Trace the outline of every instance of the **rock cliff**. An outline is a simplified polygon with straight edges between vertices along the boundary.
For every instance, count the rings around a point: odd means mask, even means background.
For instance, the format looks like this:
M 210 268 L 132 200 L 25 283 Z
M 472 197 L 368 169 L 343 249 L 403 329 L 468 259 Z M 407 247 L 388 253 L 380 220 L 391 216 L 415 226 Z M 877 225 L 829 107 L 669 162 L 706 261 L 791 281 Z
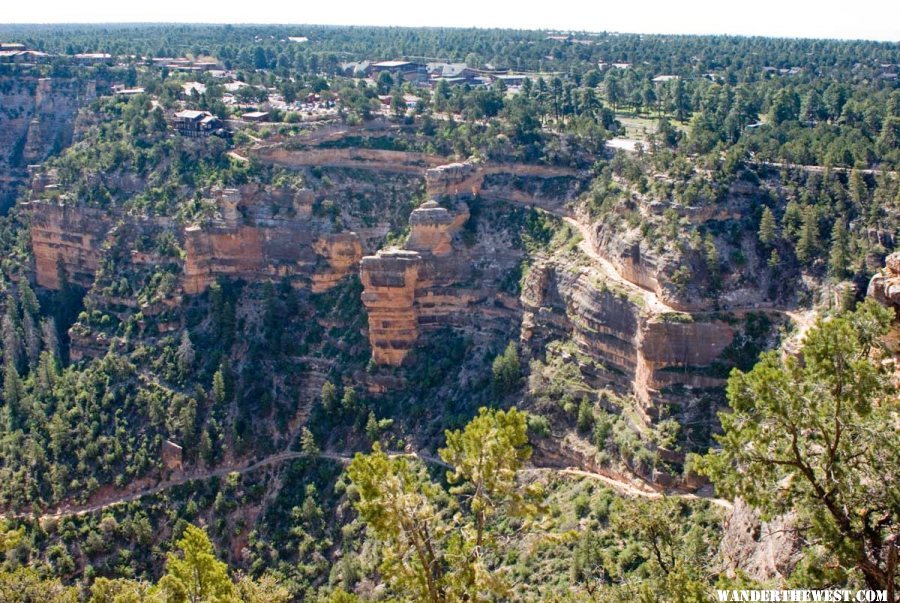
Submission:
M 102 257 L 102 246 L 112 226 L 112 217 L 109 213 L 98 209 L 78 206 L 73 203 L 64 201 L 35 201 L 21 204 L 31 215 L 31 241 L 37 285 L 58 290 L 61 285 L 59 268 L 63 269 L 70 282 L 86 287 L 92 283 Z
M 220 277 L 240 278 L 252 282 L 287 279 L 297 286 L 322 292 L 355 271 L 362 255 L 360 236 L 351 231 L 333 232 L 330 223 L 311 217 L 311 191 L 267 190 L 251 185 L 238 190 L 214 191 L 214 198 L 219 205 L 221 218 L 179 229 L 176 223 L 165 217 L 157 220 L 183 241 L 183 273 L 179 288 L 187 294 L 199 294 Z M 31 240 L 37 284 L 54 290 L 60 287 L 58 266 L 62 266 L 71 282 L 87 287 L 92 284 L 104 254 L 104 248 L 121 229 L 112 227 L 116 220 L 124 227 L 133 227 L 142 219 L 129 216 L 119 216 L 117 211 L 86 207 L 67 200 L 40 200 L 20 204 L 31 214 Z M 154 263 L 154 255 L 132 249 L 130 261 L 136 264 Z M 270 211 L 279 204 L 292 209 L 291 213 L 273 217 Z M 139 238 L 143 229 L 139 228 L 132 235 Z
M 724 531 L 718 553 L 719 560 L 728 576 L 734 576 L 739 570 L 752 579 L 762 582 L 789 576 L 801 557 L 802 541 L 794 526 L 794 519 L 790 516 L 781 516 L 768 521 L 761 521 L 759 513 L 739 498 L 724 523 Z
M 0 77 L 0 207 L 6 209 L 15 199 L 18 189 L 28 181 L 27 165 L 44 161 L 51 153 L 61 149 L 71 143 L 77 111 L 96 96 L 96 84 L 92 81 L 86 82 L 72 78 L 39 78 L 18 76 L 14 77 Z

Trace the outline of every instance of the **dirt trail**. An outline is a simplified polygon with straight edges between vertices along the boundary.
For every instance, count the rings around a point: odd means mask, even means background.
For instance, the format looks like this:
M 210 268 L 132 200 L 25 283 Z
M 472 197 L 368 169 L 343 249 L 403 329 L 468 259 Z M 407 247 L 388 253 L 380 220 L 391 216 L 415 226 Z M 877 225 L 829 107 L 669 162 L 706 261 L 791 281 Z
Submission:
M 93 513 L 109 507 L 134 501 L 149 496 L 155 495 L 169 489 L 195 481 L 202 481 L 219 477 L 224 477 L 232 473 L 245 474 L 267 466 L 275 465 L 292 460 L 309 457 L 311 455 L 298 451 L 283 451 L 254 462 L 232 465 L 225 465 L 210 470 L 182 474 L 160 482 L 152 486 L 125 493 L 114 493 L 85 504 L 64 504 L 51 511 L 38 516 L 38 520 L 56 519 Z M 418 458 L 428 463 L 450 468 L 449 464 L 436 457 L 414 453 L 397 453 L 389 456 Z M 354 456 L 347 453 L 321 452 L 315 456 L 347 465 Z M 32 513 L 21 512 L 5 515 L 10 518 L 23 519 L 35 517 Z
M 160 482 L 153 486 L 126 493 L 106 496 L 101 499 L 83 505 L 65 504 L 52 511 L 36 516 L 39 521 L 67 518 L 97 512 L 107 508 L 135 501 L 193 481 L 201 481 L 219 477 L 224 477 L 232 473 L 245 474 L 267 466 L 275 465 L 292 460 L 310 457 L 301 451 L 284 451 L 254 462 L 236 465 L 227 465 L 206 471 L 183 474 Z M 611 487 L 617 492 L 623 495 L 656 499 L 666 495 L 692 500 L 708 500 L 713 504 L 728 509 L 732 508 L 732 503 L 726 500 L 682 492 L 665 493 L 647 488 L 642 488 L 625 478 L 617 479 L 608 476 L 573 468 L 562 469 L 543 467 L 535 467 L 521 470 L 524 474 L 549 473 L 586 477 L 600 481 Z M 417 453 L 397 453 L 390 456 L 417 458 L 425 462 L 451 469 L 451 466 L 438 457 Z M 349 463 L 353 457 L 350 453 L 321 452 L 316 456 L 344 464 Z M 19 519 L 35 518 L 34 514 L 22 512 L 5 515 L 10 518 Z
M 677 311 L 664 303 L 655 292 L 641 287 L 624 278 L 607 258 L 595 251 L 591 242 L 592 238 L 589 227 L 581 223 L 571 216 L 561 216 L 563 220 L 581 234 L 582 240 L 579 244 L 579 249 L 590 258 L 607 278 L 628 291 L 640 297 L 643 301 L 644 307 L 654 314 L 661 314 Z
M 535 468 L 524 471 L 539 472 L 553 472 L 559 474 L 590 478 L 604 483 L 620 494 L 628 496 L 655 499 L 666 497 L 673 497 L 688 500 L 706 500 L 715 505 L 729 510 L 733 508 L 733 503 L 728 500 L 700 495 L 694 493 L 676 492 L 665 492 L 641 487 L 624 479 L 617 479 L 597 473 L 573 468 L 560 469 L 550 468 Z

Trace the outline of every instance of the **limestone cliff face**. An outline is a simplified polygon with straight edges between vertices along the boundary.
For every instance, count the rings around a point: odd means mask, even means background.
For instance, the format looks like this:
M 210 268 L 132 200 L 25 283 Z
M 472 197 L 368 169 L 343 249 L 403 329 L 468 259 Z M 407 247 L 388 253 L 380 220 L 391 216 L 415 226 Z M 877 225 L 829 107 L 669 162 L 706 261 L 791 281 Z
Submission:
M 71 144 L 77 110 L 94 98 L 96 93 L 94 83 L 65 78 L 34 78 L 17 76 L 0 78 L 0 205 L 8 205 L 14 200 L 17 189 L 28 181 L 26 166 L 46 159 L 51 153 Z
M 416 288 L 422 257 L 417 251 L 397 250 L 383 250 L 372 256 L 363 257 L 360 267 L 361 278 L 364 289 L 362 300 L 368 312 L 370 342 L 374 361 L 379 364 L 398 366 L 417 342 L 419 330 L 415 304 Z
M 443 317 L 466 307 L 471 296 L 448 289 L 459 280 L 459 258 L 448 257 L 453 253 L 453 236 L 469 216 L 468 207 L 462 202 L 453 213 L 433 201 L 428 201 L 410 214 L 410 235 L 405 249 L 380 250 L 376 255 L 363 258 L 359 269 L 364 290 L 362 298 L 369 315 L 369 338 L 375 363 L 398 366 L 415 346 L 421 328 L 438 325 Z
M 63 202 L 49 201 L 36 201 L 21 204 L 31 215 L 31 244 L 34 258 L 37 285 L 53 289 L 60 288 L 58 265 L 63 267 L 70 282 L 84 286 L 90 286 L 102 258 L 102 246 L 112 226 L 112 218 L 108 212 Z
M 634 394 L 640 401 L 649 421 L 656 418 L 656 405 L 662 398 L 659 392 L 664 388 L 678 385 L 703 388 L 721 386 L 724 380 L 704 375 L 703 369 L 715 363 L 734 338 L 736 330 L 725 322 L 700 316 L 678 321 L 647 311 L 638 299 L 603 282 L 600 275 L 589 266 L 570 267 L 551 261 L 532 270 L 523 288 L 522 301 L 524 308 L 522 338 L 539 349 L 549 339 L 570 338 L 576 342 L 580 350 L 604 369 L 594 376 L 595 385 L 614 388 L 624 394 Z
M 254 282 L 287 278 L 297 287 L 308 287 L 317 292 L 325 291 L 354 270 L 362 256 L 361 238 L 354 232 L 329 233 L 325 224 L 311 217 L 313 193 L 306 189 L 296 191 L 273 189 L 264 190 L 256 186 L 246 186 L 239 190 L 226 189 L 215 193 L 224 219 L 187 227 L 184 232 L 185 250 L 183 287 L 186 294 L 199 294 L 220 277 L 238 278 Z M 291 207 L 294 213 L 283 217 L 272 214 L 271 207 L 279 203 Z
M 560 210 L 566 201 L 574 199 L 581 190 L 584 183 L 583 174 L 573 169 L 539 165 L 485 163 L 472 161 L 437 166 L 425 171 L 426 189 L 429 196 L 438 198 L 443 197 L 480 196 L 484 198 L 520 203 L 550 210 Z
M 317 292 L 327 290 L 355 270 L 363 254 L 360 238 L 355 232 L 332 232 L 329 224 L 311 217 L 311 191 L 269 190 L 249 186 L 238 190 L 215 191 L 222 218 L 181 229 L 169 219 L 161 218 L 155 221 L 174 232 L 184 242 L 183 275 L 179 287 L 185 294 L 199 294 L 220 277 L 240 278 L 252 282 L 287 278 L 294 284 Z M 111 237 L 124 227 L 136 237 L 146 230 L 139 217 L 117 216 L 115 211 L 95 209 L 71 203 L 48 200 L 21 204 L 31 215 L 31 239 L 37 282 L 40 286 L 56 289 L 60 287 L 57 266 L 61 261 L 71 282 L 87 287 L 91 285 Z M 159 262 L 154 253 L 132 250 L 130 261 L 135 265 Z M 280 203 L 294 213 L 279 216 L 271 216 L 272 206 Z M 122 221 L 120 228 L 112 228 L 115 220 Z
M 407 249 L 431 253 L 437 256 L 445 256 L 451 253 L 453 231 L 458 229 L 457 220 L 447 209 L 440 206 L 434 201 L 428 201 L 413 212 L 410 217 L 410 234 L 406 245 Z M 465 222 L 468 217 L 468 212 L 461 213 L 461 222 Z

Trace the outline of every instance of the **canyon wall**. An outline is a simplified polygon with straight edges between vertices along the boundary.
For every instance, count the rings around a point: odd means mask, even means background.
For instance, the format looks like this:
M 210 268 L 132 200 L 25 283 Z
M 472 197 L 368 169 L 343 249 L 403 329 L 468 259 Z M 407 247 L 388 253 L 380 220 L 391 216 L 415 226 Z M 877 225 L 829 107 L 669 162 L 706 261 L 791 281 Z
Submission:
M 0 208 L 4 209 L 14 202 L 17 192 L 28 180 L 27 166 L 44 160 L 52 153 L 70 144 L 73 137 L 75 119 L 78 109 L 96 97 L 96 84 L 91 81 L 86 82 L 69 78 L 42 78 L 17 76 L 13 77 L 0 77 Z
M 52 200 L 48 201 L 33 201 L 19 205 L 31 215 L 31 242 L 37 285 L 57 290 L 61 287 L 59 267 L 63 269 L 70 282 L 86 287 L 92 283 L 103 255 L 103 244 L 112 226 L 113 217 L 107 211 Z
M 288 279 L 296 286 L 323 292 L 355 270 L 362 256 L 361 238 L 353 232 L 333 232 L 329 223 L 311 216 L 312 196 L 309 190 L 264 189 L 253 186 L 214 192 L 223 217 L 182 228 L 165 217 L 156 221 L 173 231 L 183 243 L 183 276 L 178 288 L 187 294 L 199 294 L 220 277 L 234 277 L 252 282 Z M 43 200 L 20 204 L 31 214 L 31 240 L 37 284 L 56 290 L 61 285 L 57 266 L 61 264 L 71 282 L 86 287 L 90 286 L 112 237 L 128 232 L 137 238 L 144 231 L 138 223 L 142 219 L 129 216 L 116 216 L 116 212 L 55 200 Z M 153 263 L 155 255 L 133 250 L 129 261 L 136 264 Z M 272 208 L 280 205 L 291 210 L 278 217 L 271 216 Z M 112 227 L 115 220 L 121 221 L 121 227 Z
M 570 339 L 600 368 L 591 375 L 595 387 L 607 387 L 626 395 L 634 394 L 640 403 L 639 407 L 648 423 L 658 418 L 658 404 L 672 399 L 662 395 L 665 389 L 676 387 L 707 388 L 723 386 L 724 378 L 710 375 L 711 369 L 734 339 L 736 328 L 724 321 L 714 317 L 656 314 L 644 306 L 639 298 L 603 279 L 602 274 L 590 266 L 572 266 L 551 259 L 533 268 L 525 281 L 521 298 L 524 309 L 522 336 L 524 342 L 537 351 L 554 339 Z

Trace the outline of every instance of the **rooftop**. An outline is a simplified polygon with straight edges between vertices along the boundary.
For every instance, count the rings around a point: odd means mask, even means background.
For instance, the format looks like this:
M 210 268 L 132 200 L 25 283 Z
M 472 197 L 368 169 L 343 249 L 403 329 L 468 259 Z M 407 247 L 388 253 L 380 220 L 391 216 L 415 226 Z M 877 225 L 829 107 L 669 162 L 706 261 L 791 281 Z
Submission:
M 174 114 L 176 118 L 184 119 L 195 120 L 207 115 L 212 115 L 207 112 L 196 110 L 183 110 Z
M 381 62 L 373 63 L 372 66 L 377 67 L 389 68 L 394 67 L 399 67 L 413 64 L 408 61 L 383 61 Z

